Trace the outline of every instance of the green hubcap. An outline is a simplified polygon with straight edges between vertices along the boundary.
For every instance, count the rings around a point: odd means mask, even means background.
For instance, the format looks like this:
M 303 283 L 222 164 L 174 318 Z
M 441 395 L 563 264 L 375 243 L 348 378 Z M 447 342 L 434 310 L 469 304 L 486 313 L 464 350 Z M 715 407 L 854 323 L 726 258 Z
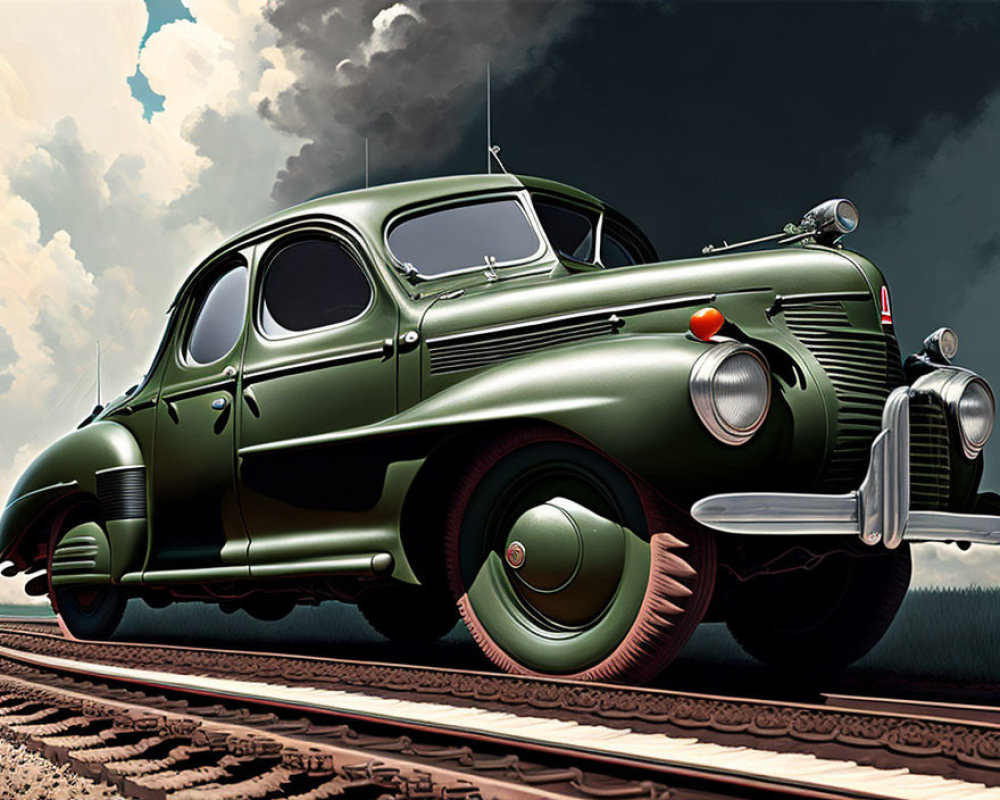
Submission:
M 641 606 L 649 576 L 650 550 L 646 535 L 645 512 L 630 480 L 597 454 L 573 444 L 546 441 L 527 445 L 499 461 L 480 481 L 463 514 L 460 565 L 468 601 L 479 623 L 499 648 L 525 666 L 544 672 L 568 674 L 591 667 L 610 654 L 627 636 Z
M 621 577 L 625 552 L 625 533 L 621 526 L 570 500 L 559 497 L 525 511 L 515 522 L 508 535 L 505 553 L 509 579 L 522 602 L 549 621 L 559 626 L 574 627 L 584 624 L 598 615 L 610 601 Z

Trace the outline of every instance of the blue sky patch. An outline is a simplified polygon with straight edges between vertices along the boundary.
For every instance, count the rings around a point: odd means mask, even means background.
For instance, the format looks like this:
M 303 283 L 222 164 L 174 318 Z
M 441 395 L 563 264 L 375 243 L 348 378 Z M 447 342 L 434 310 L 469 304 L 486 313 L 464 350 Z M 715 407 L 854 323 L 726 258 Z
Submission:
M 144 0 L 148 15 L 148 24 L 138 48 L 140 54 L 150 37 L 165 25 L 180 20 L 197 21 L 181 0 Z M 149 122 L 155 113 L 163 111 L 166 97 L 152 90 L 146 76 L 142 72 L 137 62 L 135 73 L 125 79 L 130 88 L 132 96 L 143 105 L 143 119 Z

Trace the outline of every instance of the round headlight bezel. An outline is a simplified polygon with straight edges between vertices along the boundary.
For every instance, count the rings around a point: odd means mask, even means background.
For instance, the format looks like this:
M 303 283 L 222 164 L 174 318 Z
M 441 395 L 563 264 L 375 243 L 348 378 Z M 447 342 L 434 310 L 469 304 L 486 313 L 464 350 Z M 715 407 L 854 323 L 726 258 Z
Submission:
M 737 342 L 723 342 L 715 344 L 698 358 L 691 370 L 689 385 L 692 402 L 699 419 L 712 435 L 721 442 L 731 445 L 742 445 L 751 439 L 766 421 L 770 409 L 772 389 L 770 369 L 766 359 L 762 353 L 752 346 Z M 765 394 L 761 412 L 751 425 L 744 427 L 736 427 L 720 413 L 716 392 L 716 377 L 723 366 L 732 357 L 751 357 L 761 368 L 764 379 Z
M 918 379 L 913 385 L 913 390 L 919 392 L 930 392 L 937 395 L 945 405 L 950 419 L 953 423 L 966 458 L 973 460 L 978 457 L 989 440 L 994 428 L 996 413 L 995 396 L 988 382 L 980 376 L 966 369 L 948 366 L 940 367 Z M 963 422 L 962 401 L 971 386 L 981 387 L 990 406 L 989 424 L 985 437 L 980 441 L 972 441 Z
M 976 377 L 966 382 L 956 404 L 955 417 L 967 455 L 971 453 L 980 454 L 990 438 L 994 427 L 996 410 L 994 396 L 989 386 L 983 379 Z M 966 400 L 970 392 L 980 390 L 989 404 L 990 413 L 986 420 L 987 425 L 985 435 L 975 441 L 970 434 L 966 421 L 969 413 L 962 411 L 966 406 Z

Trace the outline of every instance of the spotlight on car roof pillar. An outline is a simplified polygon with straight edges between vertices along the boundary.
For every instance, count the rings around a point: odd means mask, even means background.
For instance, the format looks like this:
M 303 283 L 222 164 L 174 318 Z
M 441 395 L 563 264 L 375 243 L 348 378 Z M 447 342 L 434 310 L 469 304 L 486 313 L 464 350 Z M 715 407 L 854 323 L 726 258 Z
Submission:
M 855 205 L 848 200 L 842 198 L 829 200 L 813 208 L 804 215 L 800 224 L 802 228 L 815 230 L 817 240 L 832 241 L 845 234 L 854 232 L 859 224 L 859 214 Z

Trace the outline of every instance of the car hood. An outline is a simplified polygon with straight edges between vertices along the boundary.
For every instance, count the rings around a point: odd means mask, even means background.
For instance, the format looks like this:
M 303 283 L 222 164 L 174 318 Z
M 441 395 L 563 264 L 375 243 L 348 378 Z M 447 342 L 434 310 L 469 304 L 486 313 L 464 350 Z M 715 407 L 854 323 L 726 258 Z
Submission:
M 884 279 L 872 263 L 854 253 L 820 247 L 771 250 L 635 266 L 604 271 L 515 279 L 473 287 L 460 296 L 436 301 L 425 314 L 421 330 L 425 339 L 508 324 L 540 320 L 580 311 L 614 310 L 675 298 L 695 306 L 711 304 L 716 296 L 753 293 L 760 298 L 753 306 L 755 320 L 763 320 L 763 310 L 771 306 L 778 295 L 867 294 L 874 303 Z

